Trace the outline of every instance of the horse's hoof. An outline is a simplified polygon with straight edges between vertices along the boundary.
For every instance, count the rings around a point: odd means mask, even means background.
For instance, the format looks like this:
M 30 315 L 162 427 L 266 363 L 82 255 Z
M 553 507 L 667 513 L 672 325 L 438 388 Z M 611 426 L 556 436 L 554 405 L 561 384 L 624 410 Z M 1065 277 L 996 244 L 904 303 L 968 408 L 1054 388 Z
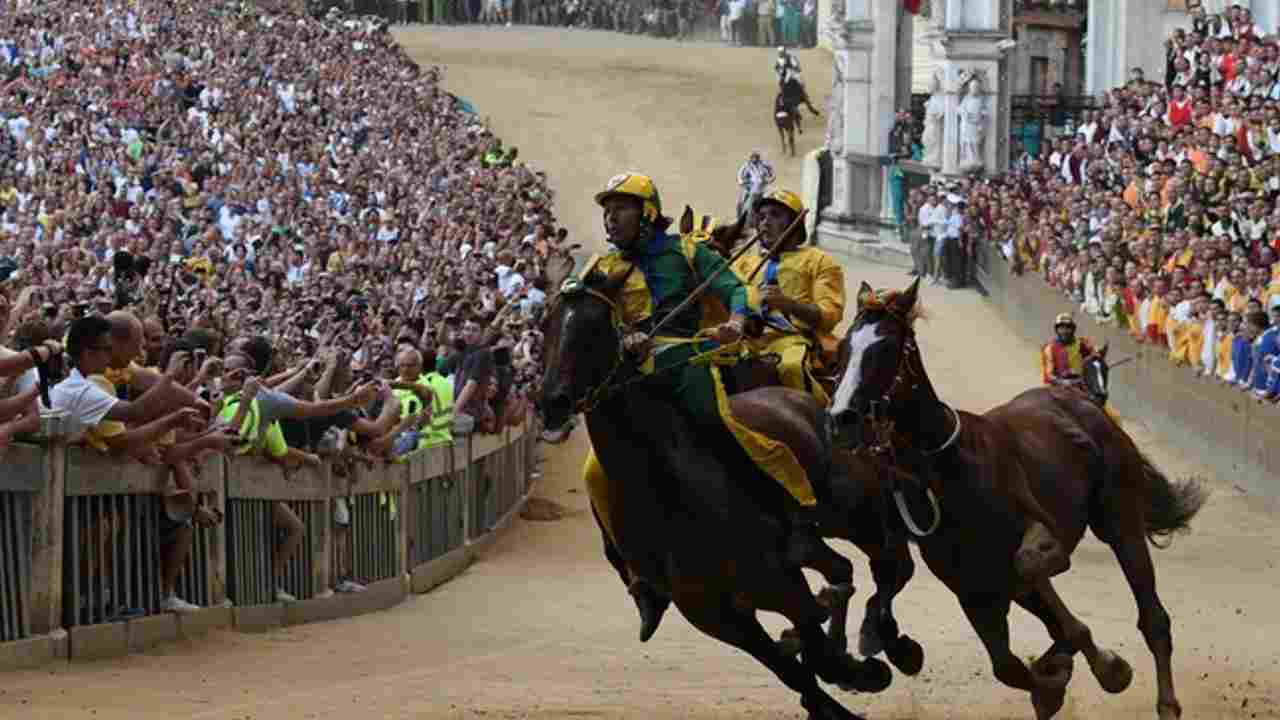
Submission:
M 1158 703 L 1157 708 L 1158 716 L 1158 720 L 1180 720 L 1182 713 L 1182 708 L 1176 700 L 1170 703 Z
M 922 670 L 924 659 L 924 652 L 922 646 L 913 639 L 905 635 L 900 635 L 895 642 L 885 649 L 886 655 L 894 667 L 907 676 L 915 676 Z
M 1129 687 L 1133 679 L 1134 673 L 1129 663 L 1112 651 L 1104 649 L 1099 651 L 1096 662 L 1091 663 L 1091 670 L 1102 688 L 1107 692 L 1113 694 L 1121 693 Z
M 1051 720 L 1061 709 L 1065 702 L 1066 690 L 1048 690 L 1038 689 L 1032 691 L 1032 704 L 1035 711 L 1037 720 Z
M 777 648 L 784 656 L 791 657 L 797 656 L 803 648 L 803 643 L 797 631 L 793 629 L 787 629 L 782 632 L 779 639 L 776 644 Z
M 847 666 L 849 673 L 854 677 L 849 681 L 836 683 L 838 687 L 847 692 L 878 693 L 887 689 L 892 684 L 892 671 L 887 664 L 876 658 L 869 658 L 859 661 L 846 654 L 843 662 Z
M 1073 672 L 1074 662 L 1071 656 L 1061 653 L 1043 656 L 1031 664 L 1030 671 L 1038 689 L 1048 693 L 1064 691 L 1071 679 Z

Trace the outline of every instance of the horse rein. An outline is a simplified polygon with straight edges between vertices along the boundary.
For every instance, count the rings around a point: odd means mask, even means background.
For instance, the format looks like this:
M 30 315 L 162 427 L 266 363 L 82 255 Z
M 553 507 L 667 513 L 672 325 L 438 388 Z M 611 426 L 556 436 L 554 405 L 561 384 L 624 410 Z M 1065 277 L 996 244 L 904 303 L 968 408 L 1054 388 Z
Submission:
M 869 403 L 870 410 L 866 421 L 870 427 L 872 441 L 860 450 L 893 466 L 897 466 L 898 449 L 894 441 L 896 430 L 895 421 L 890 418 L 887 411 L 903 386 L 910 382 L 908 389 L 915 390 L 920 387 L 920 381 L 924 374 L 914 330 L 906 318 L 886 307 L 879 308 L 898 321 L 906 328 L 893 379 L 881 398 Z M 920 527 L 910 513 L 902 490 L 896 487 L 892 491 L 894 502 L 908 530 L 918 538 L 928 537 L 936 532 L 942 521 L 942 515 L 937 497 L 932 488 L 926 486 L 926 496 L 931 506 L 932 520 L 927 528 Z M 950 448 L 958 441 L 963 427 L 960 415 L 953 407 L 938 400 L 953 416 L 953 429 L 946 441 L 936 449 L 917 451 L 924 457 L 936 457 Z M 855 327 L 859 325 L 866 311 L 864 309 L 855 319 Z

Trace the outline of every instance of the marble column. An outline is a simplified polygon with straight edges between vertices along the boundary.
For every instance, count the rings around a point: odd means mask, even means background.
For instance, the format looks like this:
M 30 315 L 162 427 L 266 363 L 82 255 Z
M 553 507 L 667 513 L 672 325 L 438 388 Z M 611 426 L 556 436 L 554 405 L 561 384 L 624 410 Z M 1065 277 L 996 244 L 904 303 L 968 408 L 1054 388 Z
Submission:
M 1254 0 L 1251 4 L 1251 10 L 1255 23 L 1261 27 L 1269 34 L 1275 34 L 1280 27 L 1280 0 Z
M 819 243 L 828 243 L 839 239 L 858 242 L 878 239 L 881 230 L 886 229 L 882 220 L 885 193 L 883 165 L 888 155 L 888 139 L 898 105 L 907 103 L 909 96 L 909 70 L 904 73 L 899 52 L 903 11 L 901 3 L 878 0 L 844 0 L 844 18 L 834 17 L 831 38 L 837 71 L 844 77 L 835 92 L 842 116 L 839 138 L 832 140 L 832 203 L 823 211 L 818 228 Z
M 975 172 L 998 173 L 1008 167 L 1009 64 L 1005 56 L 1011 48 L 1010 0 L 947 0 L 936 4 L 945 10 L 924 38 L 931 48 L 940 85 L 942 116 L 941 153 L 928 153 L 942 175 L 956 175 Z

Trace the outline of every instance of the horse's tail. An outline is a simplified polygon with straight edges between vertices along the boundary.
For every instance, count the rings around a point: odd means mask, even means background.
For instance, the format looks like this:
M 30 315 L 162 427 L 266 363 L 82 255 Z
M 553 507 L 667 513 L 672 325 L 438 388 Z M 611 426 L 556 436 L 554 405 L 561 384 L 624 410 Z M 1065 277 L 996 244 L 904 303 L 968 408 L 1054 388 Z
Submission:
M 1208 500 L 1210 492 L 1201 480 L 1193 477 L 1180 481 L 1170 481 L 1146 456 L 1142 456 L 1142 466 L 1146 480 L 1145 511 L 1146 534 L 1149 542 L 1155 547 L 1163 549 L 1169 546 L 1175 533 L 1188 531 L 1192 520 Z

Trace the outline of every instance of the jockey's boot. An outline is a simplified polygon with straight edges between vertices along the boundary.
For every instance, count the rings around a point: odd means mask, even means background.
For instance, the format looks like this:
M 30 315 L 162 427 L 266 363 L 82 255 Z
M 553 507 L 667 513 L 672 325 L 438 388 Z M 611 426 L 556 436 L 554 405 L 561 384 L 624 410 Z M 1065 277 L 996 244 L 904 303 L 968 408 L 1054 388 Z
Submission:
M 666 610 L 670 604 L 670 599 L 659 592 L 657 588 L 647 579 L 638 577 L 633 579 L 628 589 L 637 607 L 641 620 L 641 626 L 639 636 L 640 642 L 647 642 L 656 631 Z
M 1014 567 L 1022 582 L 1031 586 L 1042 580 L 1050 578 L 1062 573 L 1070 568 L 1070 558 L 1062 544 L 1045 525 L 1039 522 L 1033 522 L 1026 531 L 1021 545 L 1015 554 Z

